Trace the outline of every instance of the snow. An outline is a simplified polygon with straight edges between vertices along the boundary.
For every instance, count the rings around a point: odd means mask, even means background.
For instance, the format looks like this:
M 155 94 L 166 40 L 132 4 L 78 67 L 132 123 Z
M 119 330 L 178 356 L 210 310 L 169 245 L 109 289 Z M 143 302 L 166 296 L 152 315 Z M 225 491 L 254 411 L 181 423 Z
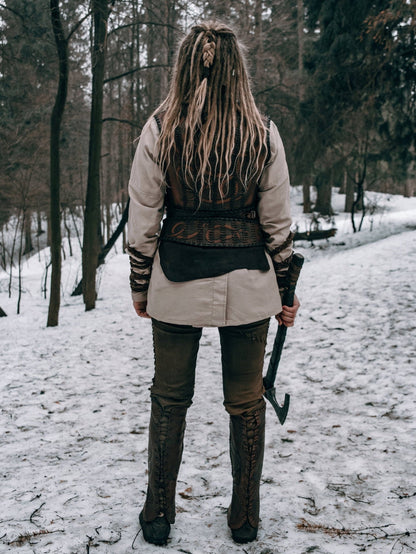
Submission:
M 377 195 L 378 211 L 365 220 L 362 232 L 353 235 L 348 217 L 341 210 L 343 195 L 335 195 L 337 236 L 327 241 L 318 241 L 312 246 L 301 241 L 295 246 L 306 258 L 298 290 L 302 305 L 295 328 L 289 330 L 277 378 L 279 400 L 291 393 L 291 406 L 286 424 L 282 428 L 269 404 L 267 410 L 266 447 L 261 494 L 261 524 L 257 542 L 246 545 L 234 545 L 226 525 L 226 510 L 230 500 L 231 480 L 228 447 L 228 417 L 223 407 L 218 330 L 206 328 L 201 339 L 194 404 L 189 411 L 184 454 L 177 489 L 177 518 L 166 550 L 173 553 L 212 554 L 240 553 L 259 554 L 294 553 L 398 553 L 416 550 L 415 345 L 416 199 Z M 145 543 L 139 530 L 138 515 L 144 500 L 146 485 L 147 430 L 153 355 L 150 322 L 137 318 L 132 309 L 128 287 L 128 258 L 117 249 L 101 270 L 97 309 L 85 313 L 81 299 L 69 296 L 81 266 L 76 248 L 73 257 L 65 257 L 62 285 L 63 297 L 58 328 L 46 328 L 47 303 L 42 294 L 47 250 L 24 262 L 21 315 L 15 315 L 17 292 L 7 298 L 8 275 L 0 272 L 0 305 L 9 316 L 0 320 L 1 381 L 0 386 L 1 464 L 0 552 L 55 554 L 161 552 L 161 548 Z M 302 227 L 299 192 L 293 191 L 294 216 Z M 278 324 L 271 322 L 269 349 Z

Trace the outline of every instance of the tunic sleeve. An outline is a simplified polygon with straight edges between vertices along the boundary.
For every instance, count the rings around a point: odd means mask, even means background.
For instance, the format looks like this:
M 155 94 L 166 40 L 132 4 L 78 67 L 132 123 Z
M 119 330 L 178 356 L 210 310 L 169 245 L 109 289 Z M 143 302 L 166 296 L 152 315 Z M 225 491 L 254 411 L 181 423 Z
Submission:
M 266 237 L 266 248 L 272 259 L 278 282 L 280 293 L 283 294 L 286 285 L 285 278 L 292 254 L 293 238 L 290 228 L 292 222 L 290 211 L 290 186 L 288 169 L 282 140 L 275 124 L 271 121 L 270 132 L 270 160 L 264 171 L 259 188 L 259 198 L 258 211 L 261 225 Z
M 146 300 L 154 256 L 157 248 L 164 208 L 164 199 L 166 187 L 164 176 L 156 160 L 158 132 L 156 121 L 152 118 L 144 126 L 133 161 L 129 183 L 129 189 L 130 203 L 128 225 L 128 249 L 130 260 L 130 283 L 133 301 L 142 301 Z

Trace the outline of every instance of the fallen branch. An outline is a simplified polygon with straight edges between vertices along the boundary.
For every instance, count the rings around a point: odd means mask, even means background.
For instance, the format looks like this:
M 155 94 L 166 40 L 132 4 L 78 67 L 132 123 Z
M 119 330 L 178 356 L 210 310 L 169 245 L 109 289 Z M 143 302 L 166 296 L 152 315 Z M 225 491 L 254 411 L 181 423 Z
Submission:
M 371 504 L 371 502 L 369 501 L 363 500 L 359 498 L 354 497 L 349 495 L 346 495 L 346 497 L 353 501 L 358 503 Z
M 308 501 L 310 507 L 309 509 L 305 509 L 305 511 L 311 515 L 315 516 L 319 514 L 320 510 L 316 505 L 315 501 L 313 497 L 306 497 L 300 496 L 297 498 L 300 498 Z
M 132 542 L 131 548 L 133 549 L 131 550 L 137 550 L 135 546 L 135 543 L 138 537 L 141 532 L 141 527 L 137 532 Z
M 39 525 L 35 524 L 37 523 L 33 521 L 34 515 L 38 513 L 45 504 L 45 502 L 43 502 L 38 508 L 33 511 L 29 519 L 31 523 L 39 527 Z
M 355 533 L 355 531 L 350 529 L 330 527 L 323 524 L 309 522 L 302 518 L 300 522 L 297 524 L 297 528 L 302 531 L 314 533 L 322 532 L 332 537 L 338 536 L 351 535 Z
M 97 535 L 97 537 L 93 537 L 88 535 L 87 536 L 88 541 L 86 545 L 87 551 L 88 554 L 90 546 L 96 547 L 101 543 L 111 545 L 118 543 L 121 539 L 122 536 L 120 531 L 115 532 L 115 536 L 116 537 L 107 539 L 99 537 L 101 526 L 98 527 L 94 529 Z M 111 533 L 113 533 L 112 530 Z
M 10 546 L 23 546 L 26 542 L 30 542 L 31 539 L 36 537 L 59 532 L 63 533 L 65 532 L 63 529 L 51 530 L 42 529 L 42 530 L 31 532 L 19 535 L 16 539 L 7 543 Z
M 327 239 L 331 237 L 335 236 L 336 232 L 337 232 L 337 228 L 333 228 L 325 230 L 320 230 L 301 232 L 295 232 L 293 240 L 295 242 L 301 240 L 306 240 L 312 242 L 315 240 Z
M 412 535 L 416 535 L 416 530 L 412 531 L 407 531 L 395 533 L 389 533 L 384 530 L 389 527 L 395 524 L 388 524 L 380 526 L 370 527 L 358 529 L 349 529 L 344 527 L 340 528 L 328 526 L 322 524 L 309 522 L 303 518 L 297 525 L 297 528 L 302 531 L 314 533 L 322 532 L 331 536 L 332 537 L 351 536 L 355 535 L 362 536 L 367 536 L 371 538 L 371 540 L 384 540 L 408 537 Z
M 97 268 L 103 264 L 107 255 L 116 242 L 118 238 L 121 234 L 126 225 L 128 220 L 128 216 L 129 206 L 130 199 L 128 199 L 122 215 L 122 217 L 116 229 L 106 244 L 101 250 L 98 257 Z M 71 294 L 71 296 L 78 296 L 82 294 L 83 284 L 82 277 Z
M 401 500 L 404 499 L 408 499 L 413 497 L 416 496 L 416 492 L 410 494 L 406 492 L 401 493 L 394 490 L 390 491 L 396 495 L 396 497 L 389 497 L 392 498 L 396 498 Z

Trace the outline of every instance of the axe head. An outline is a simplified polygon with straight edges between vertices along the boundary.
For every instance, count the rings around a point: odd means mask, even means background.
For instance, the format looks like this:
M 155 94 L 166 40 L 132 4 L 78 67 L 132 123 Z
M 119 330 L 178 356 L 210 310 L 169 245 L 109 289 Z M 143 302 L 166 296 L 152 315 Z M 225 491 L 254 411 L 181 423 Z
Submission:
M 266 389 L 264 393 L 265 398 L 271 403 L 276 413 L 280 423 L 283 425 L 286 419 L 288 413 L 290 401 L 290 395 L 286 393 L 283 406 L 279 405 L 276 399 L 276 392 L 275 387 L 271 387 L 273 388 Z

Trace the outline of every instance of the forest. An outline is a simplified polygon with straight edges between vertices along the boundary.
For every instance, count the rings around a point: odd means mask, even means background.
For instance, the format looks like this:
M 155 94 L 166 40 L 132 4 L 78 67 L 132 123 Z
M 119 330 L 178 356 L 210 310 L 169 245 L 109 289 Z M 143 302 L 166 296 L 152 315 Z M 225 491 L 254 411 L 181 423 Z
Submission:
M 345 192 L 345 212 L 365 212 L 364 190 L 411 196 L 416 192 L 415 140 L 416 63 L 415 59 L 416 3 L 409 0 L 230 0 L 185 2 L 181 0 L 93 0 L 83 3 L 66 0 L 0 0 L 0 265 L 5 272 L 20 271 L 22 259 L 43 245 L 49 245 L 51 273 L 48 326 L 58 325 L 61 289 L 62 237 L 78 241 L 82 249 L 82 279 L 79 285 L 87 311 L 95 308 L 97 267 L 103 262 L 115 228 L 123 232 L 130 167 L 141 128 L 167 93 L 177 45 L 191 25 L 202 19 L 219 19 L 235 27 L 245 47 L 254 96 L 259 108 L 276 122 L 284 141 L 293 186 L 303 190 L 303 213 L 332 216 L 332 190 Z
M 184 454 L 177 486 L 177 517 L 165 550 L 172 554 L 232 554 L 331 553 L 409 554 L 416 551 L 415 379 L 416 167 L 416 0 L 227 0 L 0 0 L 0 472 L 2 479 L 2 510 L 0 514 L 0 551 L 23 554 L 160 553 L 160 547 L 146 543 L 138 521 L 147 490 L 148 425 L 154 361 L 151 321 L 137 316 L 131 303 L 126 228 L 130 167 L 142 128 L 167 93 L 178 44 L 196 21 L 218 19 L 235 28 L 245 48 L 255 102 L 278 126 L 285 148 L 291 180 L 292 231 L 303 236 L 294 247 L 306 259 L 296 288 L 301 304 L 294 329 L 289 329 L 276 380 L 276 397 L 280 403 L 290 393 L 290 410 L 284 427 L 268 405 L 261 492 L 261 517 L 258 540 L 250 545 L 234 544 L 226 522 L 233 483 L 229 452 L 228 414 L 224 411 L 220 344 L 217 329 L 205 327 L 200 342 L 193 402 L 187 421 Z M 264 358 L 267 367 L 279 326 L 272 316 Z M 309 230 L 328 232 L 331 238 L 310 241 Z

